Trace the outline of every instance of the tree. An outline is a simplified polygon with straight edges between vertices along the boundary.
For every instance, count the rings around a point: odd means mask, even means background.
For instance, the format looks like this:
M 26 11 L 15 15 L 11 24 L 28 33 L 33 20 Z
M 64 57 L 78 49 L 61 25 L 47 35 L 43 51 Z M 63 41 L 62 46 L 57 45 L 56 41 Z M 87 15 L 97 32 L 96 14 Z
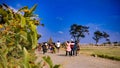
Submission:
M 48 44 L 52 44 L 53 42 L 52 38 L 50 37 L 49 41 L 48 39 Z
M 97 44 L 102 37 L 103 39 L 103 35 L 102 32 L 101 32 L 98 30 L 94 32 L 94 37 L 93 38 L 96 42 L 96 46 Z
M 88 33 L 89 32 L 88 28 L 89 30 L 89 27 L 75 24 L 73 24 L 72 26 L 71 24 L 70 31 L 69 30 L 70 34 L 74 39 L 76 41 L 80 42 L 80 39 L 85 37 L 85 33 Z
M 114 43 L 113 41 L 114 46 L 118 46 L 119 42 L 115 41 Z
M 105 32 L 103 32 L 103 37 L 107 40 L 105 41 L 110 42 L 110 38 L 109 40 L 110 35 Z
M 111 42 L 110 41 L 108 38 L 109 36 L 106 32 L 102 32 L 98 30 L 94 32 L 94 37 L 93 38 L 96 42 L 96 46 L 97 44 L 98 43 L 100 39 L 105 38 L 107 42 Z

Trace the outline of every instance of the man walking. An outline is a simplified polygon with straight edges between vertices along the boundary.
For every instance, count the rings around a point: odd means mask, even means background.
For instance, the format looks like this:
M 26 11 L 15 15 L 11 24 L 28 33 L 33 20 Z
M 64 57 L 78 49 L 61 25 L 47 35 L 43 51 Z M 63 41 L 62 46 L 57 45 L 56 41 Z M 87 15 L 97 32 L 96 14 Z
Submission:
M 56 44 L 57 50 L 59 53 L 60 45 L 61 45 L 59 41 L 58 40 Z

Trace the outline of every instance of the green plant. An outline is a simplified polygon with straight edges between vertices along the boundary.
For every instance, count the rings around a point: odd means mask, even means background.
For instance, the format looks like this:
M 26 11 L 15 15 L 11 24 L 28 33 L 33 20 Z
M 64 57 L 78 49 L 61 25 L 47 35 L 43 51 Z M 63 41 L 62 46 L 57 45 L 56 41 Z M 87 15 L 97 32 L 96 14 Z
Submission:
M 43 62 L 41 62 L 37 64 L 34 63 L 36 62 L 34 62 L 36 58 L 34 51 L 36 47 L 38 42 L 37 43 L 38 39 L 42 36 L 41 35 L 37 33 L 37 26 L 39 25 L 43 26 L 43 24 L 40 24 L 39 20 L 36 19 L 36 16 L 38 15 L 33 14 L 33 11 L 36 9 L 37 5 L 35 5 L 31 8 L 29 10 L 27 6 L 26 6 L 18 10 L 18 12 L 14 12 L 10 7 L 5 4 L 1 4 L 3 5 L 0 5 L 0 68 L 39 68 L 39 67 L 43 68 L 43 65 L 40 64 Z M 52 61 L 49 59 L 47 59 L 47 61 Z M 59 66 L 55 65 L 54 68 Z
M 49 66 L 51 68 L 59 68 L 61 66 L 59 65 L 53 65 L 53 63 L 50 57 L 48 56 L 44 56 L 43 59 Z
M 6 4 L 2 4 L 0 8 L 0 27 L 1 25 L 0 30 L 0 61 L 1 59 L 0 65 L 1 67 L 6 68 L 11 67 L 9 68 L 18 67 L 22 67 L 21 63 L 20 63 L 22 58 L 23 58 L 25 57 L 23 55 L 26 48 L 28 50 L 35 49 L 37 45 L 37 41 L 38 39 L 37 37 L 38 35 L 36 27 L 39 25 L 39 21 L 35 19 L 32 19 L 33 15 L 33 11 L 34 11 L 37 5 L 35 5 L 30 9 L 23 8 L 21 9 L 16 13 L 8 6 Z M 21 10 L 26 10 L 30 12 L 23 11 Z M 23 16 L 21 13 L 22 11 L 24 14 Z M 25 65 L 23 66 L 26 68 Z M 27 56 L 26 58 L 28 58 Z

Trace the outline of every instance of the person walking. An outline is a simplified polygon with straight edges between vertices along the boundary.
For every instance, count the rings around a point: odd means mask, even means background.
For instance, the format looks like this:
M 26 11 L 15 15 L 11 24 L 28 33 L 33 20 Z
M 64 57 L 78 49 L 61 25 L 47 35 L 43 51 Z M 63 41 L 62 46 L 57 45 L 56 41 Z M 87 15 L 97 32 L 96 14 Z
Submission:
M 72 41 L 70 42 L 71 52 L 71 56 L 74 55 L 74 47 L 73 49 L 74 45 L 74 41 Z
M 65 43 L 67 44 L 66 47 L 66 57 L 68 54 L 69 52 L 69 57 L 71 55 L 71 51 L 70 42 L 68 41 Z
M 60 41 L 57 41 L 56 45 L 57 49 L 58 54 L 59 52 L 60 46 L 60 44 L 61 46 Z
M 77 44 L 78 46 L 77 41 L 75 41 L 75 43 L 73 47 L 73 55 L 76 55 L 77 57 Z
M 45 44 L 45 41 L 42 46 L 43 53 L 44 55 L 47 51 L 47 48 Z

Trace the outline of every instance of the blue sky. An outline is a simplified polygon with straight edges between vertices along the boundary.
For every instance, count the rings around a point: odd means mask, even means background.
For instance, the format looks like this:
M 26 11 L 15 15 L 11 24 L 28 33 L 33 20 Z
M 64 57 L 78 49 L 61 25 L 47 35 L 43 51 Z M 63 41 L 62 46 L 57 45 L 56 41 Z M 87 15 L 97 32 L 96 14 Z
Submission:
M 113 41 L 120 41 L 120 7 L 120 0 L 0 0 L 0 3 L 5 3 L 17 10 L 18 9 L 24 6 L 28 6 L 29 8 L 33 6 L 34 4 L 38 4 L 37 8 L 34 13 L 39 15 L 40 18 L 42 18 L 41 23 L 44 23 L 45 25 L 44 27 L 40 27 L 40 25 L 37 29 L 38 31 L 42 36 L 39 40 L 39 42 L 46 41 L 51 37 L 52 37 L 53 41 L 61 40 L 59 41 L 63 42 L 62 41 L 70 40 L 71 38 L 71 36 L 69 34 L 69 30 L 71 25 L 75 23 L 81 25 L 89 26 L 90 27 L 89 32 L 90 30 L 90 34 L 85 37 L 86 38 L 81 39 L 81 43 L 94 43 L 96 42 L 92 39 L 93 35 L 93 32 L 97 30 L 103 31 L 107 32 L 110 36 L 110 40 Z M 104 39 L 102 40 L 99 41 L 101 42 L 105 41 Z

